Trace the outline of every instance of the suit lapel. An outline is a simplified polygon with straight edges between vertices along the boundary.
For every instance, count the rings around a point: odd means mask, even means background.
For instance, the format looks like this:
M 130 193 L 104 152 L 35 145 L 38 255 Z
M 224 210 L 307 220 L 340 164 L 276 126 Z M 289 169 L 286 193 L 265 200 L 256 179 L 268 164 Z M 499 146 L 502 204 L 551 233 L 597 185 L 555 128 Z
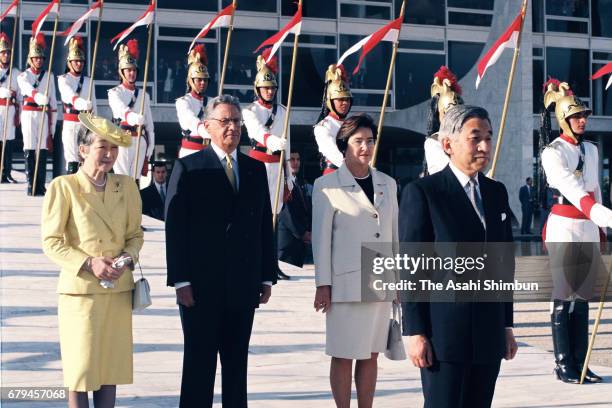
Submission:
M 473 205 L 463 187 L 449 166 L 448 166 L 443 170 L 447 183 L 447 187 L 450 194 L 448 205 L 457 209 L 458 216 L 461 217 L 461 214 L 468 214 L 471 219 L 469 222 L 470 225 L 477 225 L 481 233 L 485 234 L 485 230 L 479 217 Z M 486 219 L 486 210 L 485 212 L 485 221 Z
M 108 178 L 104 193 L 104 202 L 100 199 L 94 187 L 82 170 L 80 170 L 75 174 L 79 183 L 81 195 L 85 201 L 96 213 L 101 219 L 111 230 L 113 229 L 112 220 L 112 209 L 117 202 L 119 198 L 121 187 L 121 183 L 110 174 L 107 176 Z
M 381 208 L 385 200 L 385 195 L 384 193 L 386 189 L 386 184 L 381 176 L 376 169 L 371 169 L 374 191 L 374 207 L 378 210 Z
M 223 180 L 220 184 L 224 186 L 224 193 L 234 196 L 236 195 L 226 174 L 224 165 L 221 161 L 212 147 L 210 147 L 203 150 L 204 154 L 204 158 L 207 163 L 207 167 L 213 169 L 218 170 L 219 177 L 223 177 Z M 238 165 L 240 170 L 240 162 Z M 240 184 L 239 186 L 239 192 L 240 190 Z
M 493 206 L 493 195 L 490 188 L 491 186 L 488 180 L 486 180 L 484 175 L 479 174 L 479 180 L 480 188 L 485 216 L 486 224 L 489 230 L 501 220 L 495 220 L 496 215 Z M 501 217 L 501 213 L 499 216 Z
M 346 166 L 347 165 L 343 165 L 333 174 L 337 174 L 338 179 L 340 184 L 354 200 L 361 204 L 362 207 L 367 207 L 373 210 L 377 210 L 374 206 L 370 201 L 364 192 L 358 184 Z M 377 195 L 376 184 L 374 187 L 375 191 L 375 195 Z

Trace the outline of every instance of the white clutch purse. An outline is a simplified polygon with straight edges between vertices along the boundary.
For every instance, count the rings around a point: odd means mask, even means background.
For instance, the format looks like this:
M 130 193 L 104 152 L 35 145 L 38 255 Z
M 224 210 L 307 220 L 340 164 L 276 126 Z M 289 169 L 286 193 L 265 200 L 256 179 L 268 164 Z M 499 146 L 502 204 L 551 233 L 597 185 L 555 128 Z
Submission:
M 141 278 L 135 282 L 135 286 L 132 293 L 132 309 L 135 311 L 139 311 L 143 310 L 153 304 L 152 303 L 149 284 L 143 274 L 139 262 L 138 264 L 141 274 Z

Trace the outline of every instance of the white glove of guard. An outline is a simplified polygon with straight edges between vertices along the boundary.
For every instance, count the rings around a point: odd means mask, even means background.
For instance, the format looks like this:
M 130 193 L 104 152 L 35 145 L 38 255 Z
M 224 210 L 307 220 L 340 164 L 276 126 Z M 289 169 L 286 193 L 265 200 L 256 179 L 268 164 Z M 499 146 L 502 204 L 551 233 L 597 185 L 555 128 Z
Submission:
M 596 203 L 591 209 L 590 215 L 590 219 L 599 227 L 604 228 L 608 227 L 612 228 L 612 211 L 604 206 L 598 203 Z
M 198 136 L 199 136 L 205 139 L 210 139 L 210 136 L 206 130 L 204 125 L 205 124 L 201 123 L 197 126 L 197 130 Z
M 92 102 L 86 99 L 79 97 L 75 99 L 74 103 L 74 107 L 76 110 L 83 111 L 88 111 L 92 110 Z
M 130 112 L 127 116 L 127 123 L 131 126 L 140 126 L 144 124 L 144 116 L 136 113 L 134 112 Z
M 34 100 L 36 104 L 40 106 L 44 106 L 48 104 L 49 102 L 49 97 L 41 93 L 36 93 L 34 96 Z
M 11 93 L 9 89 L 5 87 L 0 87 L 0 98 L 6 99 L 11 97 Z
M 269 135 L 266 140 L 266 146 L 270 151 L 274 152 L 284 150 L 286 146 L 286 139 L 273 135 Z

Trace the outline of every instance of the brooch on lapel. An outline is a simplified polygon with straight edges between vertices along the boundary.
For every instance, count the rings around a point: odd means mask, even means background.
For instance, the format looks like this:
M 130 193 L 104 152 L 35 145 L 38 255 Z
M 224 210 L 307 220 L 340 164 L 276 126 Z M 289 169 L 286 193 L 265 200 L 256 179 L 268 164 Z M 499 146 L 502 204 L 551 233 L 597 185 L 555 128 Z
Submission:
M 115 185 L 113 192 L 118 193 L 116 192 L 120 192 L 121 183 L 118 180 L 117 182 L 116 180 Z

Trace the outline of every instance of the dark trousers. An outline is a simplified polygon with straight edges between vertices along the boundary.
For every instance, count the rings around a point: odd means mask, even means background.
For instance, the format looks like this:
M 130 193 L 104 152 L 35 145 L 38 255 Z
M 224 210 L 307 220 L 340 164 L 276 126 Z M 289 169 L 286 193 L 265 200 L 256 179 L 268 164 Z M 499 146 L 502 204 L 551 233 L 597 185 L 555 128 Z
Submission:
M 184 336 L 184 353 L 180 403 L 180 408 L 194 408 L 213 407 L 214 387 L 217 364 L 217 357 L 219 354 L 222 370 L 222 407 L 237 408 L 247 407 L 247 373 L 248 351 L 255 309 L 241 309 L 229 305 L 205 306 L 201 299 L 195 306 L 189 308 L 179 305 Z
M 298 267 L 303 267 L 303 265 L 306 249 L 306 244 L 300 239 L 295 238 L 290 230 L 279 223 L 278 232 L 278 259 L 282 261 Z
M 531 227 L 533 216 L 533 211 L 531 208 L 527 207 L 522 207 L 522 217 L 521 230 L 521 234 L 526 234 L 531 233 Z
M 421 379 L 425 400 L 424 408 L 490 408 L 493 397 L 497 378 L 502 360 L 495 363 L 483 364 L 436 362 L 429 368 L 421 369 Z

